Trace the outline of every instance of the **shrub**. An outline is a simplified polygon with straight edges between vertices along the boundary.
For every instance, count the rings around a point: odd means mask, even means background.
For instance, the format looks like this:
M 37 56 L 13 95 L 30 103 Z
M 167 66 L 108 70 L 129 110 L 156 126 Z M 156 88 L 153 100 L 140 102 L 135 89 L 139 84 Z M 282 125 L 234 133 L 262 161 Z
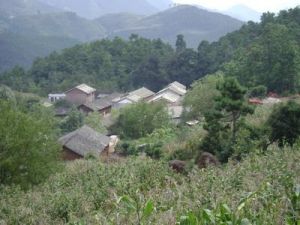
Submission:
M 20 111 L 13 105 L 10 103 L 0 101 L 0 156 L 0 180 L 2 184 L 18 184 L 25 188 L 31 185 L 39 183 L 43 181 L 52 173 L 56 170 L 59 153 L 59 148 L 56 142 L 55 128 L 53 122 L 39 113 L 35 114 L 27 114 Z
M 152 133 L 156 129 L 170 126 L 170 119 L 167 111 L 165 107 L 162 103 L 157 103 L 149 104 L 144 102 L 140 102 L 121 109 L 120 114 L 115 124 L 112 128 L 113 132 L 118 134 L 124 138 L 137 139 L 145 136 Z

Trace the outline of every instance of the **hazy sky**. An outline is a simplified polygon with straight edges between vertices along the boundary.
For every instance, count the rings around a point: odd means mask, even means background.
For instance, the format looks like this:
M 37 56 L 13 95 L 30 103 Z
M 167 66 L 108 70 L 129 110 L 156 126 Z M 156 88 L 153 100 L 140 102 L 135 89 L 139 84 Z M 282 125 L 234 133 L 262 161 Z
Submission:
M 300 0 L 174 0 L 174 2 L 184 4 L 196 4 L 209 8 L 213 9 L 224 10 L 229 8 L 234 5 L 239 4 L 243 4 L 257 11 L 262 12 L 269 11 L 276 12 L 282 9 L 293 7 L 300 5 Z

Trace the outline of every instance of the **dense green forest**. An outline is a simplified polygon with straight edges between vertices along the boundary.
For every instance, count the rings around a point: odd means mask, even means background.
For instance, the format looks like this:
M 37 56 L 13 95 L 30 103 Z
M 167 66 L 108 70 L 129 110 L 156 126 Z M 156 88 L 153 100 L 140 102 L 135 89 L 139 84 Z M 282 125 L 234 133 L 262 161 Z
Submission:
M 277 16 L 271 13 L 263 14 L 261 23 L 249 22 L 239 30 L 225 36 L 216 42 L 210 43 L 206 41 L 201 42 L 197 50 L 187 48 L 186 43 L 181 35 L 178 35 L 175 49 L 159 40 L 148 40 L 133 34 L 128 41 L 117 38 L 110 40 L 105 39 L 87 44 L 83 44 L 64 50 L 60 53 L 55 52 L 44 58 L 37 59 L 28 71 L 16 68 L 0 75 L 1 82 L 17 90 L 45 94 L 56 91 L 63 91 L 79 83 L 84 82 L 106 91 L 119 90 L 127 90 L 141 86 L 145 86 L 156 91 L 170 81 L 177 80 L 188 86 L 195 80 L 207 75 L 221 70 L 227 75 L 235 76 L 243 84 L 249 86 L 265 85 L 269 91 L 274 91 L 279 93 L 294 92 L 299 89 L 299 61 L 300 11 L 299 7 L 293 9 L 281 11 Z

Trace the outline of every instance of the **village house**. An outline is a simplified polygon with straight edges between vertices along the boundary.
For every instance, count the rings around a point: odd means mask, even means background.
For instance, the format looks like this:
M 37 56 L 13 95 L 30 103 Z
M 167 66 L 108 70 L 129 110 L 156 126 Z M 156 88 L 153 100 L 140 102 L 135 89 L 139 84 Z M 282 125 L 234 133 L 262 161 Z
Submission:
M 64 160 L 72 160 L 81 159 L 87 156 L 93 156 L 97 158 L 104 157 L 108 156 L 110 150 L 109 145 L 111 141 L 110 138 L 97 132 L 91 128 L 86 125 L 60 138 L 59 141 L 63 148 L 63 156 L 62 156 Z
M 162 101 L 166 103 L 168 105 L 180 105 L 184 95 L 185 95 L 187 91 L 185 86 L 176 81 L 175 81 L 154 95 L 149 101 L 150 102 L 155 102 Z
M 78 106 L 78 109 L 86 115 L 93 112 L 98 112 L 103 115 L 105 115 L 111 113 L 112 108 L 113 104 L 113 99 L 122 97 L 123 95 L 124 94 L 116 93 L 112 93 L 114 94 L 107 95 L 96 100 L 92 102 L 87 102 L 82 104 Z
M 155 95 L 155 93 L 148 89 L 144 87 L 141 88 L 131 92 L 126 95 L 122 97 L 115 98 L 113 101 L 114 102 L 113 107 L 114 108 L 121 108 L 125 106 L 126 105 L 136 103 L 142 101 L 148 101 L 151 97 Z
M 66 98 L 67 101 L 73 104 L 80 105 L 80 104 L 89 103 L 93 102 L 95 99 L 95 95 L 96 89 L 93 88 L 85 84 L 81 84 L 65 92 Z

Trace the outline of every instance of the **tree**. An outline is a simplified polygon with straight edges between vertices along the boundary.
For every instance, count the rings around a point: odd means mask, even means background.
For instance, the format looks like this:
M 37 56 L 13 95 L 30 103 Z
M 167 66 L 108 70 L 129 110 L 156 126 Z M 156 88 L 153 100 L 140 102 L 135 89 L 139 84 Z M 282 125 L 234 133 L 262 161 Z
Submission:
M 49 119 L 38 113 L 36 115 L 32 114 L 29 114 L 19 111 L 12 103 L 4 101 L 0 101 L 0 157 L 0 183 L 5 184 L 19 184 L 21 187 L 26 188 L 33 184 L 38 184 L 44 180 L 57 169 L 57 164 L 59 153 L 59 149 L 57 142 L 54 124 Z
M 121 109 L 120 114 L 115 125 L 111 129 L 122 137 L 125 138 L 135 139 L 139 138 L 144 137 L 148 134 L 150 134 L 156 129 L 170 126 L 170 119 L 167 111 L 165 107 L 162 103 L 152 103 L 152 104 L 141 102 Z
M 230 77 L 226 77 L 223 82 L 221 82 L 217 85 L 217 89 L 221 94 L 215 98 L 215 106 L 213 110 L 205 115 L 206 122 L 204 127 L 208 132 L 202 143 L 202 147 L 205 151 L 209 151 L 218 155 L 221 161 L 225 162 L 232 155 L 237 138 L 237 133 L 239 130 L 241 123 L 241 118 L 246 115 L 254 112 L 253 108 L 248 105 L 245 100 L 246 89 L 241 86 L 235 78 Z
M 83 126 L 84 124 L 84 115 L 79 111 L 75 108 L 72 108 L 70 112 L 66 118 L 61 122 L 60 127 L 63 133 L 66 133 L 71 132 Z
M 241 116 L 254 112 L 253 108 L 248 105 L 245 100 L 246 89 L 240 85 L 236 79 L 230 77 L 225 79 L 223 83 L 219 83 L 217 86 L 217 90 L 220 91 L 220 96 L 216 96 L 216 110 L 217 110 L 223 113 L 223 118 L 231 124 L 232 138 L 232 143 L 236 143 L 236 134 L 238 130 L 238 122 Z
M 278 146 L 282 147 L 286 144 L 293 146 L 300 134 L 300 105 L 293 101 L 289 101 L 288 103 L 282 104 L 275 108 L 267 120 L 266 125 L 270 128 L 270 132 L 269 137 L 270 143 L 278 142 Z
M 95 130 L 100 133 L 105 134 L 107 133 L 107 130 L 103 123 L 103 119 L 99 112 L 92 112 L 94 113 L 90 113 L 85 119 L 85 124 L 89 126 Z
M 175 43 L 176 48 L 176 52 L 179 53 L 183 52 L 186 48 L 186 43 L 184 39 L 184 35 L 180 34 L 178 36 L 177 34 L 176 45 Z
M 300 85 L 300 53 L 299 46 L 295 40 L 296 39 L 288 27 L 284 25 L 280 24 L 267 23 L 263 28 L 263 32 L 257 40 L 252 43 L 249 47 L 242 50 L 237 54 L 235 55 L 235 59 L 225 66 L 225 68 L 228 72 L 225 71 L 225 74 L 234 75 L 243 85 L 252 86 L 265 85 L 269 91 L 280 93 L 297 93 Z
M 187 93 L 185 97 L 183 102 L 185 110 L 184 114 L 184 118 L 189 120 L 192 119 L 200 119 L 208 112 L 212 109 L 214 108 L 215 104 L 214 100 L 215 98 L 219 93 L 217 89 L 216 88 L 218 82 L 223 79 L 223 75 L 221 72 L 212 75 L 208 75 L 201 79 L 193 83 L 191 88 Z
M 8 87 L 4 85 L 0 85 L 0 100 L 10 101 L 12 102 L 16 102 L 16 97 L 13 91 Z

